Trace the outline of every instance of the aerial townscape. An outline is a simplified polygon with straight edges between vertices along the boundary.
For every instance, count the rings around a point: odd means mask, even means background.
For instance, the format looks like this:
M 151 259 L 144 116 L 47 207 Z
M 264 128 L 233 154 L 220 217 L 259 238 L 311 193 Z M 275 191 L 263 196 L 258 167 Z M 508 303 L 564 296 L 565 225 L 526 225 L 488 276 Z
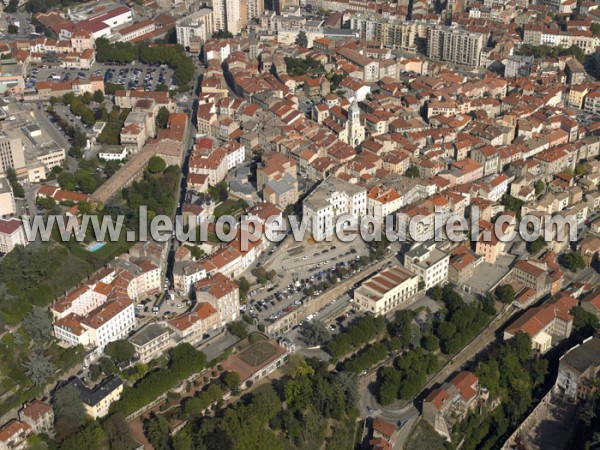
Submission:
M 536 450 L 596 449 L 600 447 L 600 6 L 599 0 L 3 0 L 0 16 L 0 450 L 187 450 L 369 450 Z

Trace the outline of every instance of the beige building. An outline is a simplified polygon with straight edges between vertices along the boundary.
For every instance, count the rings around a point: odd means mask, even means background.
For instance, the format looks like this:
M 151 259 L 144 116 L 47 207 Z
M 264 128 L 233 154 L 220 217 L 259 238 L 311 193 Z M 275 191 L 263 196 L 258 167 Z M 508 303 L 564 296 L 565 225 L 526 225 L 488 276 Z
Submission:
M 15 218 L 9 219 L 0 219 L 0 252 L 5 254 L 13 250 L 18 245 L 25 246 L 29 244 L 25 232 L 22 221 Z
M 560 341 L 569 337 L 572 330 L 574 316 L 570 314 L 571 309 L 578 304 L 578 300 L 565 294 L 564 296 L 538 307 L 529 308 L 526 312 L 506 328 L 504 332 L 504 340 L 508 340 L 520 332 L 527 334 L 531 337 L 532 349 L 542 354 L 546 353 L 551 347 Z
M 354 291 L 354 300 L 358 308 L 363 311 L 368 312 L 376 316 L 385 315 L 403 306 L 407 306 L 415 295 L 418 289 L 419 277 L 405 270 L 400 266 L 393 266 L 377 274 L 361 284 L 359 288 Z
M 214 23 L 214 14 L 212 9 L 204 8 L 182 19 L 178 20 L 176 27 L 177 43 L 181 45 L 187 50 L 200 50 L 202 44 L 211 37 L 215 30 Z
M 456 27 L 434 26 L 427 29 L 427 54 L 430 58 L 455 64 L 459 66 L 472 67 L 478 67 L 480 64 L 482 51 L 484 44 L 484 34 L 472 32 Z
M 53 408 L 46 402 L 35 399 L 25 404 L 19 411 L 19 419 L 31 427 L 33 433 L 39 434 L 42 433 L 51 433 L 54 428 L 54 415 Z
M 233 321 L 238 319 L 240 309 L 239 292 L 238 286 L 235 282 L 219 272 L 211 276 L 195 283 L 196 300 L 199 302 L 208 302 L 218 311 L 220 322 L 220 326 L 224 326 Z
M 12 188 L 10 184 L 6 178 L 2 178 L 0 181 L 0 216 L 11 215 L 16 212 L 14 198 Z
M 202 340 L 204 335 L 216 330 L 219 326 L 219 315 L 215 307 L 209 303 L 205 302 L 198 302 L 192 311 L 176 318 L 172 319 L 167 322 L 168 326 L 172 329 L 176 340 L 195 344 Z
M 91 389 L 89 388 L 78 378 L 76 377 L 69 382 L 75 385 L 79 392 L 87 415 L 95 419 L 106 416 L 112 403 L 119 400 L 123 391 L 124 382 L 116 375 L 112 375 Z
M 20 138 L 12 138 L 5 135 L 0 135 L 0 174 L 6 175 L 7 169 L 11 168 L 18 172 L 25 167 L 26 163 L 25 164 L 24 147 Z
M 140 363 L 146 363 L 153 359 L 162 355 L 163 351 L 171 346 L 171 342 L 168 328 L 163 326 L 158 323 L 150 323 L 141 329 L 128 339 L 135 349 L 136 355 Z
M 462 371 L 440 387 L 432 390 L 423 402 L 423 417 L 434 429 L 439 434 L 450 442 L 452 427 L 465 418 L 467 414 L 478 406 L 480 400 L 487 400 L 487 392 L 480 387 L 478 378 L 472 372 Z
M 404 265 L 406 269 L 418 275 L 420 279 L 425 285 L 425 290 L 444 282 L 448 280 L 448 271 L 450 255 L 436 248 L 434 241 L 429 241 L 411 248 L 405 255 Z

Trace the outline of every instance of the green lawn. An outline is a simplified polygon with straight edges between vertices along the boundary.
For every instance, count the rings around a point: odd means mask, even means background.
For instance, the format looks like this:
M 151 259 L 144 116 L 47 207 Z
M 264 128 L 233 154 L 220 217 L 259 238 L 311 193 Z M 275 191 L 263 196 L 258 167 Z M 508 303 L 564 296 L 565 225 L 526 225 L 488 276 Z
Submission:
M 214 213 L 216 218 L 227 215 L 240 216 L 247 204 L 244 200 L 227 199 L 226 201 L 220 204 L 215 208 Z
M 431 426 L 425 420 L 421 418 L 414 427 L 406 443 L 405 448 L 412 450 L 445 450 L 444 442 L 445 442 L 444 438 L 437 434 Z

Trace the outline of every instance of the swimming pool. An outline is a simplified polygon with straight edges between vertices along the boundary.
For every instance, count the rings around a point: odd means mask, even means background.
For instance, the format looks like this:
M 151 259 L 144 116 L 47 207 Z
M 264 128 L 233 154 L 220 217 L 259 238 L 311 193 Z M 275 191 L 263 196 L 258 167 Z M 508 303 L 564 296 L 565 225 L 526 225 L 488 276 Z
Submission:
M 90 252 L 95 252 L 100 249 L 107 244 L 105 243 L 107 242 L 96 242 L 88 247 L 87 250 Z

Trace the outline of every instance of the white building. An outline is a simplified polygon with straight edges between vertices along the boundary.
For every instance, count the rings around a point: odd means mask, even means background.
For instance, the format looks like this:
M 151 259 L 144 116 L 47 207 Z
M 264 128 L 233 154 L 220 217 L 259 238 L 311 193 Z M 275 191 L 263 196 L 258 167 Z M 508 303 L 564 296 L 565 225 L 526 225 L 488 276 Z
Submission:
M 223 30 L 228 31 L 234 35 L 239 35 L 246 20 L 246 3 L 242 0 L 214 0 L 213 2 L 215 31 L 219 31 Z
M 354 299 L 356 304 L 359 309 L 377 316 L 386 314 L 410 303 L 418 291 L 419 277 L 407 271 L 399 266 L 393 266 L 380 273 L 376 274 L 366 281 L 361 284 L 359 288 L 354 291 Z
M 101 350 L 109 343 L 127 337 L 130 331 L 134 329 L 136 324 L 134 304 L 129 298 L 119 298 L 107 302 L 92 311 L 83 318 L 72 313 L 65 317 L 55 321 L 54 326 L 54 331 L 56 338 L 69 344 L 96 347 Z
M 374 218 L 378 223 L 383 223 L 387 216 L 397 211 L 404 206 L 404 197 L 396 191 L 392 189 L 382 189 L 379 187 L 373 187 L 369 192 L 367 196 L 367 206 L 368 214 Z
M 559 393 L 569 401 L 576 402 L 581 399 L 585 400 L 593 390 L 593 380 L 597 377 L 600 372 L 600 339 L 591 337 L 581 344 L 579 344 L 569 350 L 560 359 L 557 379 L 554 387 L 554 391 Z
M 227 152 L 227 170 L 231 170 L 244 162 L 245 158 L 245 146 L 237 142 L 232 140 L 222 145 L 221 148 Z
M 415 244 L 405 255 L 404 260 L 404 265 L 406 269 L 418 275 L 420 279 L 425 285 L 425 289 L 428 289 L 439 284 L 443 284 L 447 281 L 450 255 L 436 248 L 434 241 L 427 241 L 427 242 Z
M 13 250 L 18 245 L 25 246 L 29 244 L 29 242 L 26 237 L 22 221 L 15 218 L 8 219 L 0 219 L 0 252 L 5 254 Z
M 303 217 L 307 220 L 309 228 L 314 239 L 318 241 L 334 235 L 335 229 L 335 220 L 341 216 L 346 215 L 350 216 L 350 223 L 345 227 L 357 225 L 360 218 L 366 216 L 367 206 L 367 194 L 366 189 L 343 180 L 330 176 L 321 183 L 303 202 Z
M 177 21 L 176 28 L 177 42 L 185 48 L 193 47 L 194 42 L 204 42 L 211 37 L 215 30 L 214 21 L 214 14 L 212 9 L 205 8 Z
M 136 323 L 134 304 L 129 298 L 120 298 L 106 303 L 89 314 L 82 322 L 83 327 L 86 328 L 89 334 L 89 342 L 96 347 L 103 349 L 109 343 L 127 337 L 130 331 L 134 330 Z

